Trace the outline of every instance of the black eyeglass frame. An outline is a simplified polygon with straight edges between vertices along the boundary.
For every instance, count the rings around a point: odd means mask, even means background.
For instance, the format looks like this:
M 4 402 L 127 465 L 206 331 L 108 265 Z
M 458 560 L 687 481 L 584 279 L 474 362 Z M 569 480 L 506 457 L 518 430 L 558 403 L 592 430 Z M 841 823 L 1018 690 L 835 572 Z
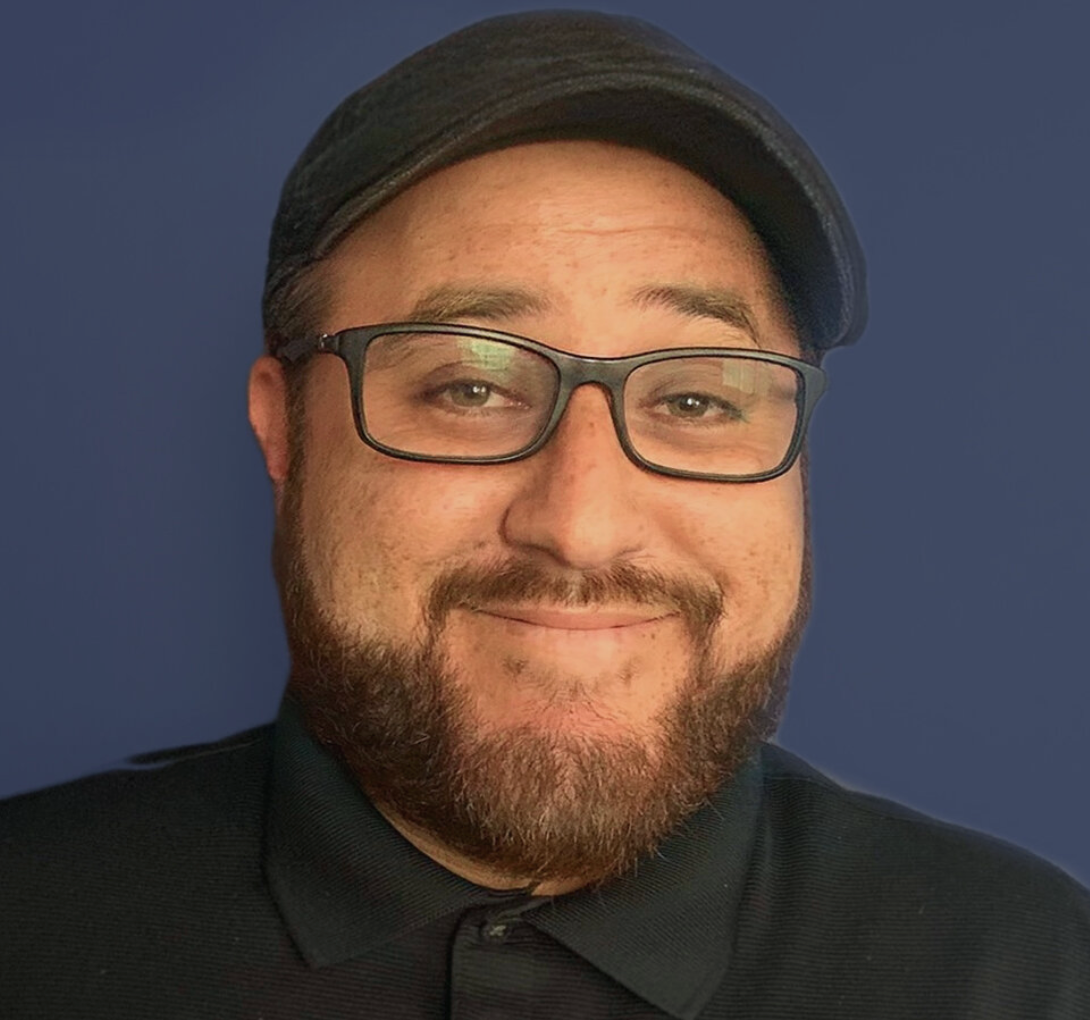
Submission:
M 552 436 L 576 387 L 593 382 L 607 390 L 611 415 L 621 447 L 629 459 L 639 467 L 662 475 L 708 481 L 749 483 L 769 480 L 788 472 L 799 455 L 813 410 L 827 387 L 827 374 L 820 368 L 786 355 L 744 348 L 698 347 L 660 349 L 631 356 L 607 358 L 582 356 L 564 352 L 519 335 L 478 327 L 445 323 L 396 322 L 347 328 L 338 332 L 291 340 L 276 352 L 276 358 L 289 364 L 299 363 L 314 353 L 329 353 L 341 358 L 348 370 L 356 430 L 361 440 L 377 451 L 402 460 L 437 463 L 509 463 L 528 458 L 543 448 Z M 362 380 L 364 359 L 368 345 L 380 335 L 426 332 L 493 340 L 529 350 L 551 362 L 560 380 L 551 416 L 538 436 L 530 444 L 510 454 L 479 457 L 452 457 L 415 454 L 386 446 L 367 432 L 362 402 Z M 720 356 L 725 355 L 782 365 L 798 371 L 802 381 L 801 394 L 796 395 L 797 414 L 795 431 L 783 460 L 775 468 L 756 474 L 737 476 L 717 475 L 664 467 L 645 460 L 634 448 L 627 430 L 623 408 L 623 389 L 631 372 L 653 362 L 696 356 Z

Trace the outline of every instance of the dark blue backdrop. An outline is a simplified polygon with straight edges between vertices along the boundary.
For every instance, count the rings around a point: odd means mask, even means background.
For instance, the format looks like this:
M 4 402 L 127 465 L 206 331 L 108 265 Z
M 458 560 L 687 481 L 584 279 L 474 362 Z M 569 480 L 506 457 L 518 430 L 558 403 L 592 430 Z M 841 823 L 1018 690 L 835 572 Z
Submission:
M 827 358 L 833 382 L 812 429 L 817 599 L 780 741 L 842 781 L 1018 842 L 1090 881 L 1087 619 L 1088 251 L 1087 27 L 1075 4 L 908 3 L 778 0 L 733 5 L 635 0 L 605 7 L 654 19 L 772 100 L 813 144 L 855 215 L 870 261 L 873 314 L 861 344 Z M 456 0 L 442 4 L 192 0 L 174 5 L 70 1 L 9 12 L 0 62 L 2 115 L 3 449 L 0 734 L 0 797 L 101 770 L 130 753 L 220 737 L 273 718 L 286 676 L 286 656 L 269 564 L 272 504 L 245 414 L 245 372 L 260 348 L 259 298 L 267 233 L 282 177 L 320 120 L 342 96 L 423 44 L 478 17 L 532 4 Z

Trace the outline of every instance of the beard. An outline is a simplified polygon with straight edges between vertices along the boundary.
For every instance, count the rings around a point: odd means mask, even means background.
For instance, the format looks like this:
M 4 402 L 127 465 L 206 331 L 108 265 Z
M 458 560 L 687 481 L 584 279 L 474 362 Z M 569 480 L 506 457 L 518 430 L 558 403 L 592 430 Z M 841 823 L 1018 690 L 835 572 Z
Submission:
M 319 602 L 306 561 L 301 509 L 303 496 L 301 444 L 293 439 L 292 466 L 278 512 L 273 554 L 291 658 L 287 695 L 298 705 L 309 734 L 333 756 L 383 815 L 405 821 L 439 844 L 507 882 L 530 890 L 546 882 L 593 888 L 630 873 L 724 785 L 777 729 L 786 699 L 790 671 L 810 610 L 812 582 L 808 504 L 800 586 L 796 605 L 778 640 L 742 662 L 725 665 L 712 640 L 725 610 L 722 590 L 622 563 L 605 572 L 560 576 L 525 558 L 453 568 L 436 578 L 425 598 L 422 627 L 406 641 L 357 633 Z M 676 665 L 684 673 L 664 707 L 638 732 L 563 732 L 528 723 L 485 731 L 474 713 L 470 677 L 442 649 L 444 626 L 451 609 L 504 603 L 670 607 L 684 623 L 690 648 L 679 648 Z M 532 680 L 557 704 L 583 702 L 584 709 L 603 711 L 576 678 L 555 669 Z M 529 665 L 497 654 L 494 669 L 518 684 Z M 639 675 L 622 678 L 638 685 Z

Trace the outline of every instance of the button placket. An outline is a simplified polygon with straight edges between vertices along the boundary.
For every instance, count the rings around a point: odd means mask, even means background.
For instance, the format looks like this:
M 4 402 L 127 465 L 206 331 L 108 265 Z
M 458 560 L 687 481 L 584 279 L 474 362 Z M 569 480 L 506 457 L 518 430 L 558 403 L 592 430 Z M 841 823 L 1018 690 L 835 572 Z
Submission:
M 546 901 L 542 897 L 514 907 L 501 904 L 467 911 L 455 934 L 450 956 L 450 1020 L 509 1020 L 514 1017 L 536 1020 L 542 1015 L 537 1009 L 540 964 L 532 944 L 532 927 L 518 916 Z

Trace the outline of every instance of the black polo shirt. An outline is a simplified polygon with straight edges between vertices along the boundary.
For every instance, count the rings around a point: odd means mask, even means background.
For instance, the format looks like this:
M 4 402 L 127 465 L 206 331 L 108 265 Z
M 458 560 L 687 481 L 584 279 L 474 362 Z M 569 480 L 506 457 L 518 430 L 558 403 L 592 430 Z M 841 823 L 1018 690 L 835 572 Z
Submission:
M 219 742 L 132 758 L 130 767 L 0 801 L 0 1018 L 157 1018 L 508 1020 L 818 1020 L 1090 1020 L 1090 894 L 1059 869 L 1003 842 L 925 817 L 893 803 L 845 789 L 775 745 L 764 745 L 747 766 L 632 875 L 602 888 L 553 898 L 490 892 L 444 870 L 400 836 L 305 729 L 287 697 L 275 722 Z

